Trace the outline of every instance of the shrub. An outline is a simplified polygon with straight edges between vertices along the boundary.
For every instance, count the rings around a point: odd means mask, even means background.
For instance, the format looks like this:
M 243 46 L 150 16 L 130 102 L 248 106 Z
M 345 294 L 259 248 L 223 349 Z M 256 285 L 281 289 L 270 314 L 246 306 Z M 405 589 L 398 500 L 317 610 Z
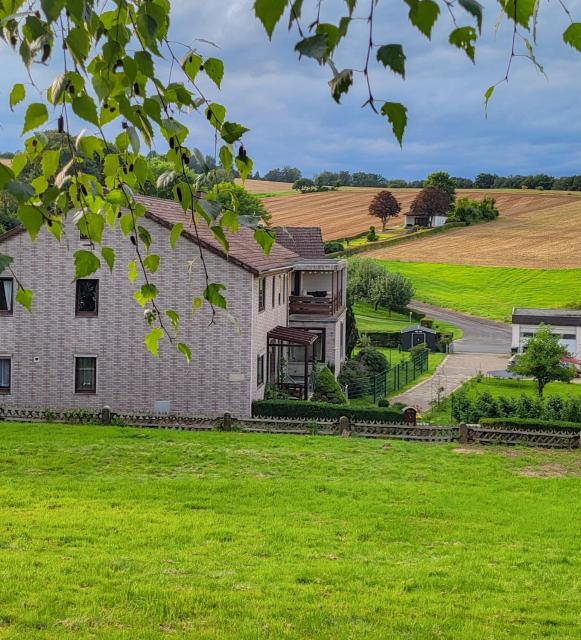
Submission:
M 392 408 L 361 407 L 350 405 L 338 405 L 329 403 L 297 400 L 263 400 L 253 402 L 253 416 L 258 417 L 272 417 L 287 418 L 310 419 L 323 418 L 337 420 L 344 415 L 355 421 L 370 421 L 390 423 L 400 423 L 403 419 L 403 411 L 398 408 Z
M 335 253 L 337 252 L 341 252 L 345 250 L 345 246 L 341 241 L 337 240 L 332 240 L 324 242 L 324 250 L 325 254 Z
M 427 344 L 423 342 L 411 348 L 409 352 L 411 356 L 412 360 L 413 358 L 427 350 L 428 350 Z
M 378 407 L 386 408 L 390 406 L 390 403 L 388 399 L 386 398 L 380 398 L 377 403 Z
M 420 325 L 427 328 L 433 328 L 435 322 L 433 318 L 426 316 L 420 320 Z
M 313 393 L 312 400 L 316 402 L 326 402 L 334 404 L 345 404 L 347 400 L 341 388 L 341 387 L 328 367 L 325 367 L 318 373 Z
M 368 376 L 368 372 L 363 363 L 357 360 L 348 360 L 343 363 L 338 379 L 339 384 L 344 387 L 347 386 L 351 386 L 355 384 L 363 378 Z
M 485 418 L 481 420 L 482 426 L 496 426 L 506 428 L 515 428 L 513 429 L 525 428 L 528 430 L 554 430 L 581 433 L 581 424 L 577 424 L 571 422 L 536 419 L 510 418 Z
M 361 363 L 368 373 L 372 373 L 377 374 L 385 372 L 389 369 L 389 362 L 383 353 L 374 347 L 363 347 L 356 356 L 356 360 Z
M 383 347 L 396 348 L 400 345 L 401 338 L 401 334 L 398 330 L 397 332 L 366 332 L 365 335 L 370 346 L 379 346 Z
M 375 227 L 375 226 L 371 225 L 368 232 L 366 238 L 368 242 L 373 242 L 378 240 L 379 238 L 376 232 Z

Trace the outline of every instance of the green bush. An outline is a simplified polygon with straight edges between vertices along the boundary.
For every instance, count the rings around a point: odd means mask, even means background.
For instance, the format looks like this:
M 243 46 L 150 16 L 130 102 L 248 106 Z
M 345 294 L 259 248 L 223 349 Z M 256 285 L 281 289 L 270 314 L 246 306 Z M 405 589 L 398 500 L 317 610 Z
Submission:
M 372 346 L 362 348 L 356 356 L 356 360 L 362 364 L 369 374 L 377 374 L 385 372 L 389 369 L 389 363 L 386 357 L 382 352 Z
M 337 420 L 343 416 L 347 416 L 353 421 L 372 421 L 388 423 L 400 423 L 403 419 L 403 412 L 397 408 L 391 408 L 359 407 L 351 405 L 339 405 L 321 402 L 294 400 L 263 400 L 253 402 L 253 416 L 258 417 L 269 417 L 310 419 L 323 418 Z
M 344 251 L 345 247 L 342 241 L 336 240 L 329 240 L 324 243 L 324 250 L 325 254 L 335 253 Z
M 363 378 L 369 375 L 368 371 L 360 361 L 351 359 L 353 360 L 346 360 L 343 364 L 338 379 L 339 384 L 343 387 L 348 386 L 352 386 L 358 383 Z
M 435 322 L 433 318 L 427 316 L 423 318 L 422 318 L 420 322 L 420 325 L 427 328 L 433 328 Z
M 380 398 L 377 403 L 378 407 L 385 408 L 389 407 L 390 405 L 390 403 L 388 399 L 386 398 Z
M 577 424 L 572 422 L 535 419 L 517 418 L 483 418 L 480 422 L 482 426 L 490 426 L 501 427 L 509 429 L 515 429 L 524 428 L 528 430 L 537 430 L 541 431 L 549 429 L 552 430 L 581 433 L 581 424 Z
M 401 339 L 401 334 L 399 331 L 389 332 L 381 332 L 367 332 L 364 334 L 368 339 L 371 346 L 378 346 L 391 348 L 395 348 L 399 347 Z
M 411 348 L 409 352 L 412 359 L 414 358 L 425 351 L 429 349 L 428 348 L 425 342 L 421 342 L 423 343 L 418 344 Z
M 376 230 L 374 226 L 370 226 L 369 230 L 366 236 L 366 238 L 368 242 L 373 242 L 378 241 L 379 237 L 376 232 Z
M 347 400 L 339 384 L 331 371 L 328 367 L 325 367 L 317 374 L 312 401 L 319 402 L 326 402 L 334 404 L 346 404 Z

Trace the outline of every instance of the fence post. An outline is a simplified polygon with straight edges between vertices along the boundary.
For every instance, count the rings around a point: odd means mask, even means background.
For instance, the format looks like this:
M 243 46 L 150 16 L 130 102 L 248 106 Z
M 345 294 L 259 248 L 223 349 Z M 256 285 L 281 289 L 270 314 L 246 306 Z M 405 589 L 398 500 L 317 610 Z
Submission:
M 109 406 L 104 406 L 101 412 L 101 420 L 102 424 L 106 425 L 110 425 L 111 423 L 111 410 Z
M 223 431 L 231 431 L 232 423 L 232 417 L 230 413 L 225 411 L 223 419 Z
M 466 424 L 467 423 L 461 423 L 459 426 L 459 443 L 462 444 L 468 444 L 468 428 Z
M 349 418 L 346 416 L 341 416 L 339 422 L 339 429 L 341 437 L 351 437 L 351 430 Z

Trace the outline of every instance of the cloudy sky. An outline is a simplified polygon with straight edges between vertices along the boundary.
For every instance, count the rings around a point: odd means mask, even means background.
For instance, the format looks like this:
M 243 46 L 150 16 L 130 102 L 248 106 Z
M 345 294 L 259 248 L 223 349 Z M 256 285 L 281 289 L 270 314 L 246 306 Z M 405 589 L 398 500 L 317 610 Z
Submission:
M 172 39 L 198 48 L 210 56 L 213 48 L 195 38 L 215 41 L 227 66 L 221 95 L 214 89 L 211 96 L 229 107 L 229 119 L 248 125 L 247 146 L 259 172 L 287 164 L 299 167 L 308 176 L 323 170 L 375 171 L 389 178 L 419 178 L 434 170 L 446 170 L 453 174 L 470 177 L 481 171 L 506 174 L 546 172 L 555 175 L 581 174 L 581 98 L 578 86 L 581 73 L 581 55 L 564 44 L 561 35 L 568 23 L 558 2 L 542 2 L 537 40 L 537 58 L 545 66 L 546 78 L 522 57 L 514 61 L 509 85 L 498 86 L 485 119 L 483 104 L 484 91 L 503 77 L 510 50 L 511 29 L 505 22 L 497 31 L 498 3 L 486 0 L 483 33 L 478 45 L 476 66 L 459 50 L 446 43 L 452 26 L 447 12 L 443 11 L 430 42 L 409 25 L 404 0 L 381 0 L 377 16 L 375 40 L 378 44 L 403 43 L 407 58 L 406 81 L 375 65 L 372 78 L 375 95 L 407 105 L 409 121 L 402 150 L 394 140 L 386 122 L 360 106 L 365 96 L 361 79 L 340 106 L 333 103 L 328 88 L 329 70 L 308 59 L 299 60 L 293 48 L 298 36 L 280 24 L 271 43 L 252 13 L 253 0 L 172 0 L 173 12 Z M 0 83 L 0 150 L 15 150 L 21 145 L 18 134 L 22 113 L 10 114 L 7 103 L 11 83 L 24 79 L 12 53 L 0 47 L 1 78 Z M 367 36 L 365 21 L 359 21 L 336 57 L 337 67 L 362 68 Z M 196 115 L 186 117 L 192 134 L 189 143 L 208 151 L 212 148 L 207 127 Z M 343 13 L 344 0 L 324 0 L 323 19 Z M 34 69 L 40 87 L 48 82 L 52 69 Z M 581 21 L 581 1 L 569 2 L 573 15 Z M 460 25 L 472 24 L 468 15 L 456 10 Z M 361 16 L 368 10 L 368 0 L 360 0 Z

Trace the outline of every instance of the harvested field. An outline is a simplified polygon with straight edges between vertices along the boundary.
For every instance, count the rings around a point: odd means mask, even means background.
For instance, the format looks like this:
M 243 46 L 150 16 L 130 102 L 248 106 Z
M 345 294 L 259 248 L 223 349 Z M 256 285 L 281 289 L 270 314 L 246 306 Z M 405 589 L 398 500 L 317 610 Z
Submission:
M 267 193 L 284 192 L 292 190 L 292 183 L 256 180 L 249 179 L 245 182 L 244 186 L 247 191 L 251 193 Z M 235 182 L 241 186 L 242 186 L 242 181 L 238 178 Z
M 264 203 L 273 217 L 273 225 L 302 226 L 316 225 L 321 226 L 325 239 L 337 239 L 353 236 L 369 228 L 375 222 L 368 212 L 369 203 L 378 189 L 347 189 L 338 191 L 302 195 L 298 198 L 279 197 L 265 198 Z M 521 225 L 528 225 L 528 214 L 537 221 L 539 211 L 552 211 L 560 207 L 572 204 L 581 207 L 581 194 L 570 194 L 563 192 L 525 192 L 514 190 L 497 191 L 487 190 L 458 190 L 458 196 L 480 199 L 489 195 L 495 198 L 502 217 L 526 216 Z M 408 211 L 418 189 L 391 189 L 402 205 L 402 214 Z M 390 221 L 389 226 L 394 228 L 403 224 L 403 214 Z M 433 238 L 435 243 L 439 243 L 440 239 Z
M 386 248 L 366 254 L 370 257 L 390 260 L 471 265 L 532 268 L 539 269 L 568 269 L 581 267 L 581 256 L 578 248 L 581 244 L 581 201 L 578 196 L 549 196 L 540 195 L 521 199 L 500 196 L 497 201 L 502 214 L 498 221 L 453 230 L 449 232 Z

